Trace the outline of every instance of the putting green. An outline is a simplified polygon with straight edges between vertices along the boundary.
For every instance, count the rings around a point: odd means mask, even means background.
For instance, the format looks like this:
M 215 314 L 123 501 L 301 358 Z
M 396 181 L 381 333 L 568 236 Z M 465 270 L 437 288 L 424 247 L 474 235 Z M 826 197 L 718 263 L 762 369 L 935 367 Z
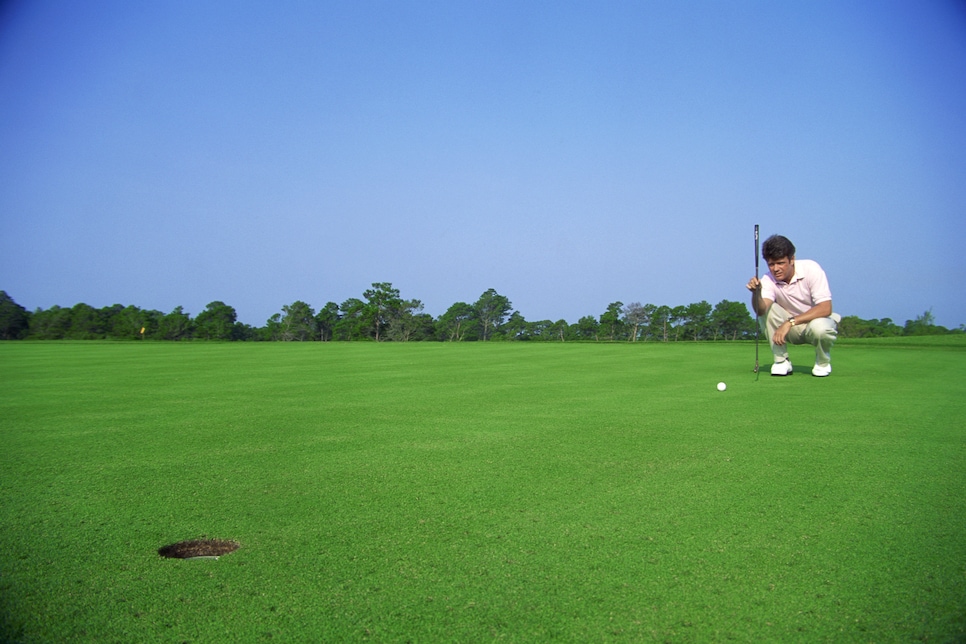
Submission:
M 792 361 L 805 372 L 787 378 L 755 377 L 753 344 L 464 344 L 0 343 L 0 641 L 325 641 L 623 640 L 628 641 L 953 641 L 966 637 L 966 395 L 966 344 L 957 338 L 842 343 L 834 350 L 832 377 L 811 378 L 809 351 L 793 346 Z M 235 540 L 241 548 L 214 560 L 165 559 L 158 547 L 199 538 Z

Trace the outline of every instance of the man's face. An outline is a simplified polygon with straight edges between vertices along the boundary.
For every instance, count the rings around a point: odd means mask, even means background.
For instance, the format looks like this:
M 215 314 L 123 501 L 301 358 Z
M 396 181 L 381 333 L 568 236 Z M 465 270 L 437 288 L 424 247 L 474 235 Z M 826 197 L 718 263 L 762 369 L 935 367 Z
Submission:
M 794 276 L 795 266 L 795 262 L 794 257 L 786 257 L 775 260 L 766 260 L 769 270 L 776 281 L 789 283 Z

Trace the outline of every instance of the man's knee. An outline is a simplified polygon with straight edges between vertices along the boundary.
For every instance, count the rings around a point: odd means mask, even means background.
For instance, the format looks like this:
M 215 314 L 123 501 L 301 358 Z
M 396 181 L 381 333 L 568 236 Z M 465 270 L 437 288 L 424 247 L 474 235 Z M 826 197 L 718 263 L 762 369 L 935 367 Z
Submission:
M 817 341 L 830 340 L 835 340 L 837 337 L 837 326 L 836 322 L 833 318 L 827 317 L 817 319 L 810 322 L 808 326 L 808 334 Z

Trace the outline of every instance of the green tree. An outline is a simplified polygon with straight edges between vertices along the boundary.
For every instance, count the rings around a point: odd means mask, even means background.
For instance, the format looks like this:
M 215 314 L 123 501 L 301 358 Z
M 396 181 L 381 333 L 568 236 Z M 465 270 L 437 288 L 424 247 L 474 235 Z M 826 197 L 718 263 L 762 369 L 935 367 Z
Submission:
M 366 315 L 366 304 L 357 298 L 349 298 L 340 305 L 341 315 L 334 328 L 334 338 L 340 340 L 354 340 L 367 338 L 367 331 L 369 327 L 369 322 Z
M 563 342 L 573 338 L 571 325 L 568 324 L 566 320 L 561 319 L 551 325 L 548 330 L 553 339 Z
M 416 341 L 435 340 L 435 320 L 430 314 L 424 313 L 418 313 L 413 316 L 412 324 L 413 329 L 409 340 Z
M 474 308 L 470 304 L 462 302 L 456 302 L 436 321 L 436 335 L 440 340 L 453 341 L 459 342 L 468 337 L 472 337 L 476 321 Z
M 335 303 L 330 301 L 320 310 L 316 316 L 316 320 L 317 328 L 319 332 L 320 340 L 324 342 L 333 340 L 336 326 L 340 318 L 339 311 L 339 306 Z
M 69 331 L 71 322 L 71 310 L 55 305 L 47 309 L 37 309 L 30 317 L 29 337 L 42 340 L 50 340 L 63 339 Z
M 14 340 L 21 339 L 27 336 L 30 328 L 30 315 L 25 308 L 16 303 L 5 291 L 0 291 L 0 339 L 5 340 Z
M 100 339 L 105 337 L 105 332 L 102 323 L 102 318 L 99 311 L 91 306 L 84 303 L 78 303 L 70 310 L 70 327 L 67 331 L 65 337 L 72 339 L 86 340 L 91 339 Z
M 861 338 L 868 336 L 869 322 L 856 316 L 843 316 L 837 327 L 839 338 Z
M 642 331 L 646 340 L 647 334 L 647 330 L 650 324 L 651 318 L 657 307 L 651 304 L 647 304 L 643 305 L 638 302 L 633 302 L 624 307 L 622 311 L 624 320 L 626 327 L 630 329 L 629 338 L 631 342 L 637 341 Z
M 513 311 L 507 320 L 499 326 L 502 337 L 508 340 L 528 340 L 535 337 L 539 338 L 541 331 L 542 322 L 528 323 L 523 315 L 518 311 Z M 549 324 L 549 320 L 545 323 Z
M 265 339 L 263 335 L 262 330 L 245 323 L 240 322 L 236 322 L 233 332 L 233 339 L 239 341 L 257 341 Z
M 136 340 L 142 337 L 141 330 L 145 328 L 145 334 L 152 330 L 150 324 L 151 316 L 137 306 L 131 305 L 123 307 L 117 304 L 110 308 L 114 313 L 110 318 L 110 336 L 117 339 Z M 154 326 L 156 330 L 156 321 Z
M 282 340 L 282 330 L 281 313 L 274 313 L 266 322 L 266 324 L 262 331 L 263 338 L 270 341 L 277 341 Z
M 115 338 L 115 324 L 124 310 L 124 306 L 120 304 L 114 304 L 110 306 L 105 306 L 98 310 L 101 322 L 101 326 L 103 329 L 106 337 Z
M 674 333 L 674 341 L 679 341 L 681 333 L 685 330 L 685 324 L 687 320 L 687 307 L 680 305 L 670 309 L 667 319 L 670 326 L 670 330 Z
M 233 339 L 237 317 L 236 309 L 220 301 L 212 301 L 205 308 L 194 320 L 195 330 L 195 336 L 206 340 L 229 340 Z
M 612 341 L 623 335 L 624 327 L 624 323 L 622 319 L 622 311 L 623 303 L 619 301 L 609 304 L 605 312 L 600 317 L 600 325 L 599 323 L 600 332 L 604 337 Z
M 391 311 L 388 326 L 388 339 L 395 341 L 407 341 L 414 339 L 414 335 L 420 334 L 424 327 L 425 316 L 421 315 L 423 308 L 422 302 L 418 300 L 399 300 L 395 309 Z
M 907 320 L 903 330 L 903 335 L 910 336 L 938 335 L 950 332 L 947 328 L 935 324 L 935 319 L 931 309 L 925 312 L 913 320 Z
M 684 321 L 684 333 L 691 336 L 694 341 L 706 338 L 710 324 L 710 315 L 712 311 L 712 306 L 707 302 L 703 300 L 699 302 L 690 304 L 685 307 Z
M 192 323 L 189 315 L 184 312 L 182 306 L 178 306 L 169 313 L 160 319 L 157 334 L 161 340 L 175 341 L 189 339 L 192 333 Z
M 507 297 L 501 295 L 494 289 L 490 288 L 482 294 L 474 305 L 474 311 L 481 328 L 480 340 L 487 341 L 501 327 L 513 307 Z
M 844 316 L 838 326 L 839 336 L 846 338 L 887 337 L 903 336 L 904 328 L 897 325 L 889 318 L 865 320 L 855 316 Z
M 149 310 L 142 310 L 142 326 L 144 333 L 140 339 L 150 338 L 151 339 L 159 339 L 158 331 L 162 320 L 165 314 L 157 310 L 151 309 Z
M 292 304 L 283 306 L 279 331 L 280 339 L 284 341 L 310 341 L 316 337 L 315 315 L 313 309 L 306 303 L 302 301 L 297 301 Z
M 397 316 L 402 304 L 399 290 L 392 287 L 391 283 L 383 282 L 381 283 L 372 283 L 372 288 L 366 290 L 363 295 L 367 302 L 365 314 L 373 330 L 374 339 L 379 343 L 382 329 L 390 324 L 393 318 Z
M 874 332 L 876 337 L 891 337 L 900 336 L 902 333 L 902 328 L 895 324 L 891 318 L 884 318 L 880 320 L 877 319 L 873 321 Z
M 647 334 L 664 342 L 668 342 L 672 319 L 671 315 L 672 309 L 666 305 L 655 306 L 655 309 L 651 316 L 649 327 Z
M 576 337 L 579 339 L 592 340 L 599 340 L 598 334 L 599 332 L 599 323 L 594 316 L 589 315 L 580 318 L 576 325 Z
M 740 336 L 754 335 L 754 321 L 744 303 L 733 301 L 723 300 L 715 305 L 710 315 L 710 326 L 713 337 L 716 341 L 718 334 L 727 339 L 735 340 Z

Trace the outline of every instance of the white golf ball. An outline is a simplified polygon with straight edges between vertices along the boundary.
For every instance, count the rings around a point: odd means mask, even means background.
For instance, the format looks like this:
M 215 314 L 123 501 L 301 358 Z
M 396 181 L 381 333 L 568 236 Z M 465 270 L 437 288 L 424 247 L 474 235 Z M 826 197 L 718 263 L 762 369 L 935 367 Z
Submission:
M 727 387 L 725 383 L 720 381 L 717 385 L 717 389 L 720 391 L 725 391 Z

